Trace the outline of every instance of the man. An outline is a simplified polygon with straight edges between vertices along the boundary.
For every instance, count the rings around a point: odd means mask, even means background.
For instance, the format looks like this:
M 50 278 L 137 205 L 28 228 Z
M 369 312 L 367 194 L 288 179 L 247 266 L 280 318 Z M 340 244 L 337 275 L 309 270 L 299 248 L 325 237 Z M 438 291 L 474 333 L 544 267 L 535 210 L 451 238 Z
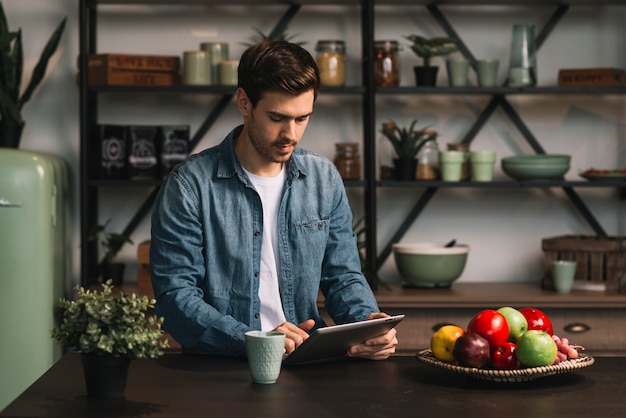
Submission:
M 243 125 L 234 129 L 221 144 L 192 156 L 169 175 L 156 200 L 152 217 L 151 276 L 157 302 L 156 313 L 165 318 L 164 326 L 186 351 L 227 356 L 245 356 L 244 333 L 252 329 L 275 330 L 286 334 L 285 352 L 290 353 L 306 339 L 312 329 L 325 325 L 316 306 L 318 291 L 324 293 L 327 312 L 337 324 L 389 316 L 380 312 L 374 297 L 361 272 L 355 237 L 352 230 L 352 215 L 341 177 L 330 160 L 316 154 L 296 148 L 308 124 L 319 89 L 319 71 L 311 55 L 296 44 L 280 41 L 263 41 L 247 49 L 240 59 L 236 104 L 243 117 Z M 385 359 L 396 351 L 396 329 L 351 348 L 346 355 L 373 359 Z

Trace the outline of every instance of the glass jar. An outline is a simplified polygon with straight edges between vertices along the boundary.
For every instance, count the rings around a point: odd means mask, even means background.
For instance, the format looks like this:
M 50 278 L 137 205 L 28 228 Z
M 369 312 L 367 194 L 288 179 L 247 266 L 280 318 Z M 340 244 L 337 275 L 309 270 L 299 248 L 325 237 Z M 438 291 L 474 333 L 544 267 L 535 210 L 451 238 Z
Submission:
M 321 85 L 328 86 L 341 86 L 345 85 L 346 79 L 345 44 L 343 41 L 333 40 L 319 40 L 316 47 L 317 55 L 317 64 L 319 68 Z
M 461 181 L 469 181 L 471 178 L 471 164 L 469 156 L 470 156 L 470 145 L 465 143 L 447 143 L 447 150 L 453 150 L 460 151 L 464 152 L 464 162 L 462 168 Z
M 399 85 L 399 64 L 398 53 L 399 47 L 397 41 L 375 41 L 374 46 L 374 73 L 375 85 L 381 87 L 394 87 Z
M 434 137 L 435 139 L 427 141 L 422 147 L 417 156 L 418 162 L 416 172 L 416 179 L 421 180 L 436 180 L 440 178 L 439 161 L 439 152 L 438 145 L 436 140 L 437 134 L 435 131 L 426 131 L 423 137 L 423 141 L 430 137 Z
M 336 153 L 334 162 L 343 180 L 359 180 L 361 175 L 361 168 L 359 150 L 359 143 L 336 143 Z

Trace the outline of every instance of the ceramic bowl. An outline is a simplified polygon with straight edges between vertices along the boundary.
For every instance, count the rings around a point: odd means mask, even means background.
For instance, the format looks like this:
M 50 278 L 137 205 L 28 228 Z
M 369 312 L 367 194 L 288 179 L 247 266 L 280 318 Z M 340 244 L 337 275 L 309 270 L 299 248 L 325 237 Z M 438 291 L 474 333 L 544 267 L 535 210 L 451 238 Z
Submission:
M 501 169 L 509 176 L 517 180 L 545 180 L 562 178 L 565 173 L 570 169 L 570 156 L 558 154 L 547 154 L 543 155 L 525 155 L 501 158 Z
M 447 248 L 444 243 L 419 242 L 417 243 L 398 243 L 393 245 L 393 251 L 397 269 L 403 280 L 403 285 L 410 287 L 448 287 L 460 277 L 465 267 L 469 251 L 469 245 L 460 244 Z

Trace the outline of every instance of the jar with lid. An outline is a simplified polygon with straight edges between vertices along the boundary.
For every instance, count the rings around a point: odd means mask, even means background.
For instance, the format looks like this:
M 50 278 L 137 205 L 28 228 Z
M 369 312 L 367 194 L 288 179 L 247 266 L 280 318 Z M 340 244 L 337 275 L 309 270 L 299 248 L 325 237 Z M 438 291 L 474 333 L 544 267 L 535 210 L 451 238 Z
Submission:
M 464 154 L 464 162 L 462 168 L 461 177 L 461 181 L 469 181 L 471 178 L 471 164 L 469 156 L 470 156 L 470 145 L 465 143 L 447 143 L 447 150 L 451 150 L 462 151 Z
M 359 180 L 361 175 L 361 168 L 359 150 L 359 143 L 336 143 L 336 153 L 334 162 L 343 180 Z
M 426 141 L 423 145 L 417 156 L 418 162 L 416 172 L 416 179 L 421 180 L 436 180 L 440 178 L 439 167 L 439 151 L 436 139 L 437 135 L 437 131 L 425 131 L 422 141 Z M 432 141 L 427 139 L 432 138 Z
M 381 87 L 394 87 L 399 85 L 399 63 L 398 54 L 399 46 L 397 41 L 375 41 L 374 46 L 374 73 L 375 85 Z
M 317 42 L 316 52 L 317 50 L 317 57 L 316 59 L 320 74 L 320 79 L 321 85 L 328 86 L 345 86 L 346 78 L 345 42 L 337 40 L 321 40 Z

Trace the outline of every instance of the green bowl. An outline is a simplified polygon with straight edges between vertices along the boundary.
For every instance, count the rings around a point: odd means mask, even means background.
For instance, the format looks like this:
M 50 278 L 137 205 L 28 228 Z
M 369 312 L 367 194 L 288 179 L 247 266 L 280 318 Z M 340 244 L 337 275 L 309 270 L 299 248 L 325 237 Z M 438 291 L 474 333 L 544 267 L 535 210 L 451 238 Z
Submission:
M 459 244 L 449 248 L 444 247 L 445 243 L 424 243 L 399 243 L 393 245 L 393 249 L 396 266 L 403 280 L 403 285 L 410 287 L 426 287 L 430 288 L 441 287 L 450 287 L 452 283 L 460 277 L 465 267 L 470 246 L 463 244 Z
M 502 158 L 501 163 L 501 168 L 506 174 L 516 180 L 541 180 L 558 179 L 563 177 L 570 167 L 570 156 L 566 155 L 550 154 L 545 155 L 526 155 Z

